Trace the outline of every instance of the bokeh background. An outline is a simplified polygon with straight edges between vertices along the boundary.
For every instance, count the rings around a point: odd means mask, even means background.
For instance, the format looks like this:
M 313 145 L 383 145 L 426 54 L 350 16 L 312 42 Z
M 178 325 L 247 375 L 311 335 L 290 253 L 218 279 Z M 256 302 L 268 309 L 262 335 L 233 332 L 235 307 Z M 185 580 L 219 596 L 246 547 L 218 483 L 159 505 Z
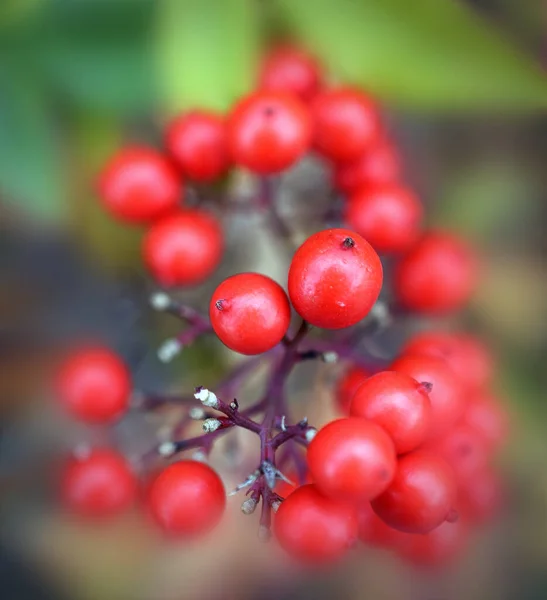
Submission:
M 547 12 L 541 0 L 412 0 L 1 0 L 0 13 L 0 596 L 12 599 L 175 600 L 185 598 L 351 598 L 428 600 L 541 599 L 547 598 L 547 410 L 545 405 L 547 336 L 546 217 L 547 83 L 540 66 L 547 53 Z M 102 433 L 80 429 L 56 412 L 43 381 L 56 357 L 73 339 L 98 335 L 120 351 L 133 369 L 137 386 L 146 389 L 180 388 L 220 376 L 233 358 L 214 343 L 198 344 L 170 367 L 160 366 L 154 355 L 159 339 L 175 332 L 176 323 L 149 316 L 146 298 L 151 288 L 138 258 L 141 231 L 116 225 L 99 208 L 93 182 L 101 163 L 124 141 L 160 143 L 163 123 L 178 110 L 198 105 L 225 111 L 238 96 L 252 88 L 261 54 L 276 39 L 289 37 L 315 52 L 334 78 L 360 84 L 380 100 L 405 161 L 407 178 L 425 201 L 429 223 L 451 227 L 470 238 L 489 262 L 479 292 L 462 321 L 489 340 L 499 359 L 497 386 L 512 415 L 513 437 L 501 461 L 510 501 L 502 518 L 475 538 L 464 561 L 435 575 L 412 572 L 380 552 L 358 553 L 332 573 L 305 573 L 256 542 L 254 524 L 240 516 L 237 498 L 224 529 L 200 545 L 167 545 L 152 534 L 137 512 L 107 526 L 92 528 L 72 521 L 55 507 L 53 482 L 58 454 L 81 440 L 103 441 Z M 245 217 L 233 217 L 228 226 L 230 248 L 219 275 L 252 266 L 281 278 L 289 256 L 268 237 L 254 236 Z M 134 457 L 156 443 L 155 430 L 170 414 L 146 419 L 137 413 L 110 434 Z M 331 371 L 304 372 L 295 396 L 312 387 L 317 402 L 329 403 Z M 313 168 L 293 175 L 306 203 L 325 192 Z M 224 445 L 218 458 L 229 479 L 237 480 L 233 448 Z M 207 286 L 185 296 L 197 305 L 203 305 Z

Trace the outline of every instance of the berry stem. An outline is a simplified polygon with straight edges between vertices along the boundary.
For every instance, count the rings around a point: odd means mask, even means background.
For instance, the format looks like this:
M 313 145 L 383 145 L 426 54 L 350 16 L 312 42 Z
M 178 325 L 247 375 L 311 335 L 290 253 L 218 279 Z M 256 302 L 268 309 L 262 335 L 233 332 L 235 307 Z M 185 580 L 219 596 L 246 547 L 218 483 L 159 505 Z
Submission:
M 262 177 L 259 179 L 260 189 L 258 199 L 258 203 L 260 208 L 268 211 L 269 217 L 269 222 L 273 232 L 282 240 L 287 241 L 292 246 L 294 246 L 293 235 L 286 223 L 279 213 L 276 202 L 277 180 L 271 177 Z

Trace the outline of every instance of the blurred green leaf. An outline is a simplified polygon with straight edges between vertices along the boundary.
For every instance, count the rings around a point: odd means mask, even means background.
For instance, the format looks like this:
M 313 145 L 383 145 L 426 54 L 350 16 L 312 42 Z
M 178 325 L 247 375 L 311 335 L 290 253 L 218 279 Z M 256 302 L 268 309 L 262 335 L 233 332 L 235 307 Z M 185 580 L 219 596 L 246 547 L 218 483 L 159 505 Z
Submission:
M 158 17 L 155 33 L 155 46 L 159 84 L 165 109 L 169 112 L 176 112 L 186 107 L 199 106 L 221 111 L 225 110 L 240 96 L 252 87 L 258 42 L 257 8 L 253 0 L 158 0 Z
M 547 81 L 533 61 L 520 52 L 476 14 L 459 2 L 451 0 L 277 0 L 289 26 L 298 37 L 302 38 L 335 73 L 366 87 L 380 98 L 408 108 L 450 110 L 458 109 L 521 110 L 539 109 L 547 106 Z
M 27 17 L 31 12 L 37 9 L 44 0 L 3 0 L 0 4 L 0 30 L 6 27 L 12 26 L 17 21 Z

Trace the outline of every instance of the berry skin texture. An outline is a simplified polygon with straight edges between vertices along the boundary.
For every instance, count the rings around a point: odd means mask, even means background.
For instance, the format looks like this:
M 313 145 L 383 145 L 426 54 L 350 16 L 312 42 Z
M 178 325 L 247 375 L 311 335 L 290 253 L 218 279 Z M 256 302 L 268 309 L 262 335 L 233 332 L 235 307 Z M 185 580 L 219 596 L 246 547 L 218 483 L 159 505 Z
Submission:
M 274 533 L 280 544 L 289 554 L 300 561 L 310 563 L 330 563 L 341 558 L 357 539 L 358 529 L 357 513 L 354 507 L 345 503 L 327 498 L 320 493 L 315 486 L 310 484 L 299 487 L 282 503 L 274 519 Z
M 394 183 L 381 186 L 372 186 L 361 188 L 351 194 L 345 206 L 344 218 L 349 228 L 355 230 L 367 240 L 378 252 L 397 253 L 405 251 L 418 239 L 423 212 L 421 204 L 416 196 L 409 189 Z
M 229 161 L 226 126 L 223 118 L 213 113 L 202 111 L 193 111 L 181 115 L 170 123 L 166 132 L 166 146 L 170 154 L 185 176 L 195 181 L 202 182 L 210 182 L 222 176 L 227 170 L 229 166 Z
M 480 393 L 471 397 L 466 407 L 462 421 L 469 427 L 477 432 L 487 446 L 490 452 L 495 452 L 501 447 L 508 437 L 509 429 L 509 417 L 498 399 L 486 393 Z
M 112 517 L 128 509 L 133 503 L 137 494 L 137 482 L 126 459 L 116 451 L 108 449 L 98 448 L 92 450 L 82 458 L 72 457 L 65 466 L 61 476 L 60 488 L 61 500 L 66 509 L 75 514 L 85 518 L 103 518 Z
M 256 273 L 241 273 L 225 279 L 217 288 L 211 298 L 209 312 L 212 326 L 219 339 L 229 348 L 242 354 L 251 355 L 264 353 L 278 344 L 287 332 L 290 323 L 291 313 L 289 301 L 285 292 L 279 284 L 270 278 Z
M 92 424 L 105 424 L 113 422 L 122 416 L 127 409 L 132 386 L 129 371 L 119 356 L 107 348 L 95 347 L 80 350 L 69 357 L 61 366 L 57 375 L 56 387 L 60 402 L 67 411 L 80 421 Z
M 366 501 L 376 497 L 388 487 L 393 478 L 396 466 L 396 454 L 392 440 L 382 428 L 373 422 L 358 418 L 346 418 L 333 421 L 320 429 L 308 447 L 307 459 L 311 477 L 320 492 L 327 496 L 348 501 Z
M 182 179 L 168 159 L 152 148 L 137 146 L 132 146 L 121 150 L 111 158 L 104 168 L 99 178 L 99 193 L 106 210 L 119 220 L 130 223 L 143 223 L 153 220 L 174 209 L 183 199 Z
M 418 382 L 405 374 L 392 371 L 384 371 L 376 374 L 364 381 L 357 390 L 351 403 L 350 415 L 370 420 L 381 426 L 393 440 L 397 454 L 403 454 L 415 449 L 423 443 L 430 432 L 432 413 L 431 405 L 426 386 Z
M 354 325 L 368 314 L 380 294 L 383 278 L 382 265 L 377 254 L 367 241 L 354 232 L 346 229 L 328 229 L 311 235 L 296 251 L 290 266 L 288 278 L 288 292 L 293 306 L 303 319 L 318 327 L 328 329 L 339 329 Z
M 393 548 L 398 546 L 401 539 L 409 535 L 391 528 L 378 517 L 368 502 L 359 505 L 358 509 L 359 527 L 359 537 L 360 541 L 367 545 L 375 547 Z
M 337 405 L 346 416 L 349 412 L 351 402 L 358 388 L 370 375 L 363 367 L 353 366 L 346 371 L 338 380 L 335 391 L 335 397 Z
M 311 120 L 308 112 L 299 99 L 287 93 L 277 92 L 258 92 L 243 99 L 235 107 L 228 119 L 228 143 L 232 159 L 235 163 L 252 171 L 263 175 L 281 172 L 296 163 L 308 150 L 311 140 Z
M 283 47 L 275 50 L 265 59 L 260 75 L 259 88 L 263 91 L 276 91 L 289 93 L 299 97 L 303 102 L 308 102 L 316 95 L 319 90 L 321 79 L 320 67 L 314 58 L 295 48 Z
M 466 396 L 458 379 L 443 360 L 433 357 L 418 355 L 403 355 L 392 364 L 390 369 L 407 375 L 419 382 L 431 384 L 432 388 L 429 394 L 432 411 L 430 434 L 432 438 L 442 435 L 454 425 L 462 415 L 465 409 Z
M 314 126 L 314 145 L 319 153 L 335 162 L 353 161 L 359 159 L 378 140 L 380 133 L 380 123 L 377 109 L 375 105 L 367 96 L 356 90 L 347 88 L 340 88 L 325 91 L 317 95 L 312 103 L 311 108 Z
M 475 289 L 478 278 L 478 264 L 472 252 L 462 240 L 449 234 L 440 232 L 430 232 L 424 236 L 401 260 L 396 267 L 394 274 L 394 291 L 400 303 L 409 310 L 426 314 L 442 314 L 459 309 L 468 301 Z
M 149 507 L 153 518 L 166 534 L 179 537 L 192 537 L 207 533 L 219 523 L 224 513 L 226 501 L 226 494 L 222 481 L 214 470 L 204 463 L 190 460 L 185 460 L 170 465 L 159 475 L 150 488 L 149 495 Z
M 403 456 L 399 459 L 394 479 L 385 492 L 372 501 L 372 508 L 381 519 L 390 527 L 408 533 L 427 534 L 445 521 L 456 502 L 456 484 L 453 471 L 443 459 L 429 452 L 419 450 Z
M 198 209 L 190 209 L 177 212 L 162 219 L 153 225 L 144 237 L 142 249 L 144 262 L 152 275 L 160 284 L 167 287 L 195 285 L 203 281 L 213 273 L 221 261 L 224 245 L 224 237 L 220 224 L 212 214 Z

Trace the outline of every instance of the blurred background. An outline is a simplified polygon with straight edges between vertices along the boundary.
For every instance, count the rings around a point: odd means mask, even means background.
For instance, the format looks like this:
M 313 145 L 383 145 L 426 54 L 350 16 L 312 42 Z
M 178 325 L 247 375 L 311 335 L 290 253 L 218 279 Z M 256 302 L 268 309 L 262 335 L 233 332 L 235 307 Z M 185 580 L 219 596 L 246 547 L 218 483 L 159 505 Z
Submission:
M 0 591 L 7 599 L 157 600 L 187 598 L 351 598 L 428 600 L 475 599 L 543 599 L 547 597 L 547 408 L 545 404 L 547 339 L 546 216 L 547 84 L 540 65 L 547 52 L 547 11 L 539 0 L 412 0 L 31 0 L 0 1 L 0 481 Z M 511 501 L 502 518 L 477 536 L 463 561 L 434 576 L 407 569 L 379 551 L 359 552 L 332 573 L 306 573 L 256 542 L 254 524 L 239 515 L 239 498 L 230 506 L 233 518 L 211 539 L 199 545 L 166 545 L 148 530 L 137 512 L 103 528 L 72 522 L 55 507 L 53 482 L 57 455 L 81 440 L 101 440 L 102 433 L 84 431 L 56 412 L 42 382 L 52 363 L 68 342 L 94 335 L 120 351 L 133 369 L 137 386 L 146 389 L 179 388 L 225 372 L 231 358 L 214 343 L 199 344 L 168 368 L 154 359 L 158 340 L 175 332 L 176 323 L 150 317 L 146 299 L 151 287 L 141 268 L 139 247 L 142 231 L 117 225 L 99 207 L 94 186 L 97 171 L 108 156 L 124 142 L 160 143 L 163 124 L 176 112 L 197 105 L 224 111 L 254 84 L 261 55 L 275 40 L 287 38 L 315 53 L 335 79 L 360 84 L 381 102 L 405 161 L 407 178 L 427 204 L 429 224 L 448 226 L 471 239 L 489 262 L 479 292 L 462 321 L 489 340 L 499 359 L 497 387 L 509 407 L 515 432 L 501 462 Z M 229 251 L 214 284 L 236 268 L 258 268 L 274 276 L 285 271 L 288 258 L 266 238 L 252 258 L 241 232 L 247 225 L 234 218 L 228 224 Z M 147 420 L 135 414 L 110 434 L 131 456 L 153 446 L 161 415 Z M 328 373 L 308 373 L 317 395 L 329 403 Z M 309 199 L 318 183 L 305 172 L 293 175 Z M 202 307 L 210 286 L 185 296 Z

